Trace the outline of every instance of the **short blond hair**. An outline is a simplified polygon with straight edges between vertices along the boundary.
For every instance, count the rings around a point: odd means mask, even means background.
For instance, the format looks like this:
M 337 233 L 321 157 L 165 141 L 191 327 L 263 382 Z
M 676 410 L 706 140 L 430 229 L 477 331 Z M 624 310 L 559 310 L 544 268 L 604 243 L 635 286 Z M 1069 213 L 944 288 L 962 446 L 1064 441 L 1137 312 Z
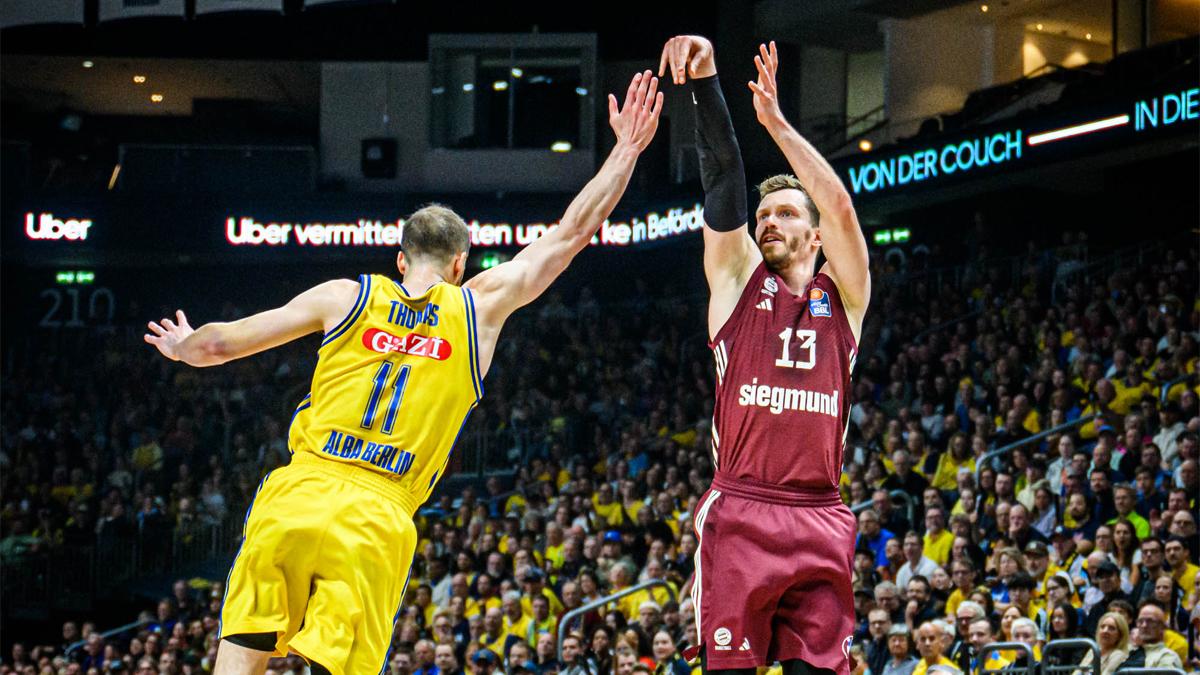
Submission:
M 435 262 L 444 264 L 460 253 L 469 251 L 470 243 L 468 228 L 462 218 L 451 209 L 440 204 L 432 203 L 416 211 L 405 221 L 401 244 L 401 248 L 408 257 L 422 258 Z
M 791 189 L 797 190 L 804 194 L 812 227 L 819 227 L 820 219 L 820 214 L 811 196 L 797 178 L 790 174 L 778 174 L 767 178 L 760 183 L 757 188 L 761 199 L 774 192 Z

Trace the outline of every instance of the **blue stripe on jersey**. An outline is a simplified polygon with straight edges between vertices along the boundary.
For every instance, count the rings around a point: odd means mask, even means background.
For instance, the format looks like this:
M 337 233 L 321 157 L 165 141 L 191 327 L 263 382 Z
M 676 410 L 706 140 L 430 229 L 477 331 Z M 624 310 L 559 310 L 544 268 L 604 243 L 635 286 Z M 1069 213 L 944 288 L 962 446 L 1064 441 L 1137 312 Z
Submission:
M 463 431 L 466 426 L 470 416 L 477 404 L 473 404 L 464 417 L 461 425 L 450 448 L 442 467 L 432 476 L 422 503 L 426 501 L 430 498 L 434 486 L 439 477 L 441 477 L 446 469 Z
M 403 605 L 403 600 L 406 594 L 409 583 L 411 579 L 412 567 L 412 562 L 410 559 L 409 564 L 409 570 L 400 595 L 400 600 L 393 621 L 393 629 L 391 634 L 394 636 L 395 632 L 395 626 L 398 621 Z M 383 664 L 378 675 L 382 675 L 386 670 L 392 654 L 392 641 L 389 640 L 388 650 L 387 650 Z
M 478 349 L 476 337 L 476 327 L 473 302 L 469 289 L 462 288 L 466 316 L 468 349 L 470 362 L 469 367 L 476 396 L 476 401 L 482 398 L 483 392 L 481 379 L 478 375 L 477 365 L 478 361 Z
M 371 281 L 369 275 L 359 275 L 360 288 L 359 293 L 354 306 L 346 317 L 333 329 L 325 336 L 321 344 L 322 347 L 336 339 L 348 330 L 354 323 L 365 308 L 368 303 L 370 293 Z
M 468 315 L 469 321 L 469 332 L 472 345 L 472 366 L 473 374 L 478 383 L 477 390 L 477 401 L 482 398 L 484 392 L 483 383 L 483 378 L 480 365 L 481 358 L 479 349 L 478 338 L 478 333 L 476 319 L 476 312 L 473 300 L 473 293 L 468 289 L 463 289 L 468 302 L 469 311 Z

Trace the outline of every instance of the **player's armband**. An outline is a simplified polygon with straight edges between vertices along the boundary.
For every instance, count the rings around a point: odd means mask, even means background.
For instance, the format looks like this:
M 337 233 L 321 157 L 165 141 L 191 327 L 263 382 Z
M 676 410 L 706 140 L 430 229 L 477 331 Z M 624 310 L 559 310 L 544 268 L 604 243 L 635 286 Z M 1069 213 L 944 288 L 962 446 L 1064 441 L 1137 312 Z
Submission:
M 696 120 L 696 142 L 699 155 L 702 184 L 705 191 L 704 218 L 707 225 L 717 231 L 726 232 L 735 230 L 747 223 L 747 192 L 744 166 L 728 109 L 717 76 L 692 79 L 694 109 Z

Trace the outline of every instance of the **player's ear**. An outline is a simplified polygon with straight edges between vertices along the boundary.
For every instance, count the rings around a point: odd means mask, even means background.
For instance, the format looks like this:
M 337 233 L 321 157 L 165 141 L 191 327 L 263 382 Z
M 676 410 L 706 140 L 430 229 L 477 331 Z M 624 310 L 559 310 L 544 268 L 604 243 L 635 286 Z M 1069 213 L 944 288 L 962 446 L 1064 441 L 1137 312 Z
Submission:
M 468 251 L 463 251 L 455 256 L 452 263 L 452 272 L 456 284 L 460 284 L 465 276 L 465 271 L 468 255 Z
M 408 267 L 408 262 L 402 249 L 400 249 L 397 254 L 397 267 L 402 278 L 407 273 Z
M 820 248 L 822 244 L 821 239 L 821 231 L 819 226 L 812 228 L 814 235 L 813 243 L 816 248 Z

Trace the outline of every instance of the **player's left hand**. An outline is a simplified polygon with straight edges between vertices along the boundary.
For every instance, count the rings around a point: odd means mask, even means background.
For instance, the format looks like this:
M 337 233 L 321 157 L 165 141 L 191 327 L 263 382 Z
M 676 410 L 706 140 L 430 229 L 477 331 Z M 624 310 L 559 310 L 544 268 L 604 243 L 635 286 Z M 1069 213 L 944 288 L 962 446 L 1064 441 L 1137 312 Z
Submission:
M 608 99 L 610 124 L 616 134 L 618 144 L 624 143 L 633 146 L 639 154 L 649 145 L 657 129 L 663 101 L 663 94 L 657 91 L 658 80 L 649 69 L 634 76 L 629 86 L 624 104 L 619 109 L 616 97 L 610 93 Z
M 175 323 L 166 317 L 159 322 L 152 321 L 148 323 L 149 333 L 144 335 L 145 342 L 154 345 L 165 357 L 176 361 L 180 360 L 179 345 L 194 332 L 182 310 L 177 310 Z
M 760 43 L 759 48 L 760 53 L 754 57 L 755 64 L 758 74 L 757 81 L 751 81 L 747 83 L 753 94 L 753 103 L 759 122 L 767 127 L 771 127 L 784 119 L 779 107 L 776 74 L 778 67 L 778 54 L 775 42 L 771 41 L 768 46 Z

